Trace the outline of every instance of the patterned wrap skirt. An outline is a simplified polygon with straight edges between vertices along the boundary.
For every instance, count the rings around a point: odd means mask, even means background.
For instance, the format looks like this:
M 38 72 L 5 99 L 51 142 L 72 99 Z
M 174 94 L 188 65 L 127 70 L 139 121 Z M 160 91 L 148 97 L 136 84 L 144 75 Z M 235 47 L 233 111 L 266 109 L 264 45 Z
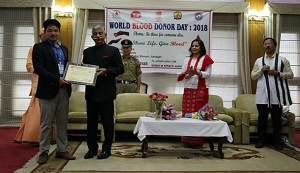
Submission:
M 201 90 L 197 89 L 195 89 L 185 88 L 184 91 L 182 102 L 182 117 L 184 117 L 186 113 L 189 113 L 196 112 L 200 109 L 206 104 L 208 103 L 208 89 L 206 88 L 201 88 Z M 204 137 L 196 137 L 185 136 L 181 137 L 181 142 L 185 145 L 187 146 L 200 147 L 203 145 L 204 141 Z

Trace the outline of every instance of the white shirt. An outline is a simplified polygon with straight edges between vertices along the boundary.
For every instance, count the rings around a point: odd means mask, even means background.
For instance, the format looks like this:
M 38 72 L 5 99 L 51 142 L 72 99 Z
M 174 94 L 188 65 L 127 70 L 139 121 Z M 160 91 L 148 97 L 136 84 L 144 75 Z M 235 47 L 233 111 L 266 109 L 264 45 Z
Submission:
M 184 79 L 184 88 L 186 88 L 197 89 L 198 85 L 198 80 L 199 76 L 195 75 L 194 75 L 189 79 Z M 209 65 L 205 70 L 206 71 L 202 71 L 201 70 L 202 74 L 201 78 L 205 78 L 206 86 L 208 89 L 209 87 L 209 80 L 208 80 L 211 74 L 212 66 L 213 65 Z M 188 63 L 190 59 L 190 57 L 186 57 L 184 60 L 184 62 L 182 68 L 182 72 L 185 72 L 188 68 Z M 202 68 L 203 62 L 205 55 L 201 57 L 196 68 L 198 72 Z M 197 60 L 196 59 L 192 59 L 190 66 L 196 67 L 195 66 Z
M 270 66 L 270 70 L 274 70 L 275 68 L 275 53 L 272 57 L 268 57 L 265 53 L 264 57 L 261 57 L 257 59 L 252 70 L 251 74 L 251 78 L 254 80 L 258 79 L 257 83 L 256 96 L 256 104 L 267 104 L 269 103 L 268 99 L 268 95 L 266 81 L 265 76 L 264 76 L 262 71 L 261 70 L 263 66 L 262 61 L 262 60 L 265 56 L 265 64 L 269 66 Z M 286 97 L 287 95 L 287 88 L 284 87 L 284 91 L 283 89 L 282 91 L 280 86 L 276 86 L 275 79 L 279 76 L 269 75 L 268 74 L 268 78 L 270 89 L 270 99 L 271 103 L 269 104 L 278 104 L 281 102 L 282 106 L 283 100 L 283 92 L 285 92 Z M 285 79 L 289 79 L 293 78 L 293 73 L 289 62 L 286 58 L 279 56 L 278 57 L 278 64 L 277 71 L 280 71 L 281 62 L 283 62 L 284 66 L 284 68 L 282 72 L 280 72 L 280 78 Z M 279 87 L 280 97 L 281 100 L 278 99 L 276 87 Z M 284 79 L 283 81 L 284 85 L 282 86 L 286 86 L 285 81 Z M 280 82 L 278 82 L 278 85 L 280 85 Z

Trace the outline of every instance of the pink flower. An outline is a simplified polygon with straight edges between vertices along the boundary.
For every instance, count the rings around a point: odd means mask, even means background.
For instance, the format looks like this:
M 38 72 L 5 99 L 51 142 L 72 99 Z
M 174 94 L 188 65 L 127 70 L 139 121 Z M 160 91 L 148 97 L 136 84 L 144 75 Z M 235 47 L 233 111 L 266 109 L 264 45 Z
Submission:
M 153 99 L 155 102 L 158 101 L 164 101 L 162 102 L 166 101 L 167 97 L 168 99 L 168 96 L 163 94 L 157 93 L 151 93 L 153 94 L 149 95 L 149 98 Z
M 213 120 L 215 116 L 218 116 L 218 113 L 216 112 L 214 107 L 209 104 L 207 104 L 201 108 L 198 112 L 198 115 L 199 119 L 206 120 Z
M 162 109 L 162 118 L 168 120 L 172 120 L 176 119 L 176 115 L 179 114 L 179 113 L 174 110 L 174 104 L 167 104 L 167 106 L 164 102 L 167 100 L 168 96 L 166 95 L 154 92 L 150 96 L 149 94 L 149 98 L 153 100 L 156 107 L 156 109 Z
M 174 107 L 174 104 L 165 104 L 163 107 L 163 113 L 162 111 L 163 119 L 168 120 L 174 120 L 176 119 L 176 115 L 177 115 L 180 113 L 176 111 Z

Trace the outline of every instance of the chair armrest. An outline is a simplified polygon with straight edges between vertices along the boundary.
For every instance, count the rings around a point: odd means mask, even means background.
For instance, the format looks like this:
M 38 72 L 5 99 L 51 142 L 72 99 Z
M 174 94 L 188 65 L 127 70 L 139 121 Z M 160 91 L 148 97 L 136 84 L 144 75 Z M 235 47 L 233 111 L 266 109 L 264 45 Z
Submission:
M 234 108 L 230 108 L 231 111 L 236 111 L 241 113 L 241 124 L 247 126 L 249 126 L 250 122 L 250 113 L 246 111 L 240 109 Z
M 224 108 L 224 112 L 227 116 L 228 115 L 233 118 L 233 125 L 236 126 L 241 126 L 242 120 L 242 113 L 238 110 L 231 108 Z
M 295 114 L 291 112 L 288 112 L 287 115 L 288 125 L 287 123 L 288 127 L 295 127 Z

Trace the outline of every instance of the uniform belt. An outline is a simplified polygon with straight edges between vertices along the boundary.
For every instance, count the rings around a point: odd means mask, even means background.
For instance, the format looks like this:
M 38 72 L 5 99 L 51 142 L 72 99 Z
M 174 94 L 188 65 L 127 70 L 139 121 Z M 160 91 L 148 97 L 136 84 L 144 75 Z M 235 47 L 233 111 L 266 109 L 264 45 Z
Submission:
M 136 83 L 135 79 L 134 81 L 118 80 L 117 80 L 117 83 L 125 84 Z

